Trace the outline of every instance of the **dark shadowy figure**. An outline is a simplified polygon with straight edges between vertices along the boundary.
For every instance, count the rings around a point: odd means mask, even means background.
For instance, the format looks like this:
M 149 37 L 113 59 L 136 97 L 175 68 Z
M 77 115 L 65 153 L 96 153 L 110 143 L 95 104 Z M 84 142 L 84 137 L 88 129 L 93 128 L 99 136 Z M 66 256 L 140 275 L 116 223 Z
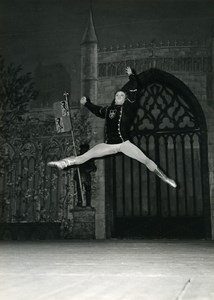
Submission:
M 81 179 L 82 187 L 85 192 L 85 195 L 86 207 L 91 207 L 91 172 L 96 172 L 97 169 L 95 164 L 94 161 L 95 160 L 89 160 L 79 166 L 80 173 Z M 82 200 L 80 187 L 78 175 L 77 170 L 75 170 L 74 177 L 75 182 L 76 180 L 78 199 L 77 206 L 82 206 Z M 89 150 L 89 145 L 87 144 L 84 144 L 80 145 L 80 156 Z

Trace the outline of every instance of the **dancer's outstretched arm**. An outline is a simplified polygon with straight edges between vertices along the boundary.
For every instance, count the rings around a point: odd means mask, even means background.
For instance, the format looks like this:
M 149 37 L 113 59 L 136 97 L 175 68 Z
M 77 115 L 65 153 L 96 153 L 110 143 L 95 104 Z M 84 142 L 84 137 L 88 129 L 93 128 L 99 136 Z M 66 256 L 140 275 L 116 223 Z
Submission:
M 107 106 L 104 107 L 96 105 L 91 102 L 89 98 L 87 98 L 84 96 L 80 99 L 80 103 L 86 107 L 94 114 L 98 117 L 99 117 L 104 119 L 106 114 Z

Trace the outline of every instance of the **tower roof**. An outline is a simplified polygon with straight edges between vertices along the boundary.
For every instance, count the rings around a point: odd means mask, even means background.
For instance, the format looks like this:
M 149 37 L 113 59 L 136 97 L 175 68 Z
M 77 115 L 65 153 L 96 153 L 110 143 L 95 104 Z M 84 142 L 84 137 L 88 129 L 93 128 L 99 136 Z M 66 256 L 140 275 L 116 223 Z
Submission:
M 92 14 L 91 10 L 90 10 L 88 22 L 86 29 L 83 36 L 81 44 L 90 43 L 96 43 L 97 41 L 97 37 L 96 35 L 94 26 L 93 21 Z

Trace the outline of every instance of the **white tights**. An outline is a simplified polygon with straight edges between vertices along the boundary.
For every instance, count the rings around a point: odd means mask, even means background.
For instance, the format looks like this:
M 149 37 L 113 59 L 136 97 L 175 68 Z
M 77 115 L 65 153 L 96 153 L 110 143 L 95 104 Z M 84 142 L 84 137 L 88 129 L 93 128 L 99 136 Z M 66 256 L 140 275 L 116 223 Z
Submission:
M 95 146 L 88 151 L 82 155 L 76 157 L 75 160 L 75 164 L 82 164 L 87 161 L 93 158 L 97 158 L 109 155 L 115 154 L 119 152 L 121 152 L 130 157 L 137 160 L 145 165 L 150 171 L 154 171 L 157 167 L 157 165 L 151 160 L 136 146 L 129 141 L 125 141 L 125 142 L 118 144 L 111 144 L 101 143 Z

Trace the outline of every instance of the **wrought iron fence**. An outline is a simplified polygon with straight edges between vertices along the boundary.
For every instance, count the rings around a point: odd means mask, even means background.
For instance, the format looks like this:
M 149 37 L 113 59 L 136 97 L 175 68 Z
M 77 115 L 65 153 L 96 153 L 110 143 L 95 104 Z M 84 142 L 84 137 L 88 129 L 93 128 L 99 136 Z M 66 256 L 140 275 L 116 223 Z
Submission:
M 29 120 L 23 124 L 18 124 L 11 129 L 9 138 L 1 137 L 0 164 L 0 222 L 5 224 L 22 223 L 59 223 L 62 229 L 62 236 L 68 236 L 72 230 L 73 222 L 73 218 L 72 211 L 77 203 L 78 199 L 77 194 L 77 188 L 74 179 L 74 168 L 67 169 L 66 171 L 60 171 L 55 168 L 51 168 L 46 165 L 48 161 L 56 160 L 73 155 L 74 151 L 70 132 L 56 135 L 53 120 L 44 122 Z M 75 129 L 76 143 L 78 149 L 80 142 L 85 140 L 90 141 L 90 121 L 85 117 L 77 114 L 73 114 L 73 120 Z M 79 206 L 84 203 L 78 203 Z
M 42 140 L 38 139 L 33 141 L 29 140 L 24 143 L 20 140 L 17 140 L 12 143 L 7 143 L 3 144 L 0 163 L 1 168 L 0 185 L 0 222 L 12 223 L 51 222 L 60 222 L 65 226 L 72 221 L 71 211 L 74 207 L 76 199 L 76 193 L 72 178 L 73 176 L 73 168 L 65 172 L 60 172 L 56 169 L 51 169 L 47 167 L 47 162 L 51 160 L 59 159 L 67 153 L 72 151 L 69 137 L 65 137 L 60 139 L 52 138 Z

